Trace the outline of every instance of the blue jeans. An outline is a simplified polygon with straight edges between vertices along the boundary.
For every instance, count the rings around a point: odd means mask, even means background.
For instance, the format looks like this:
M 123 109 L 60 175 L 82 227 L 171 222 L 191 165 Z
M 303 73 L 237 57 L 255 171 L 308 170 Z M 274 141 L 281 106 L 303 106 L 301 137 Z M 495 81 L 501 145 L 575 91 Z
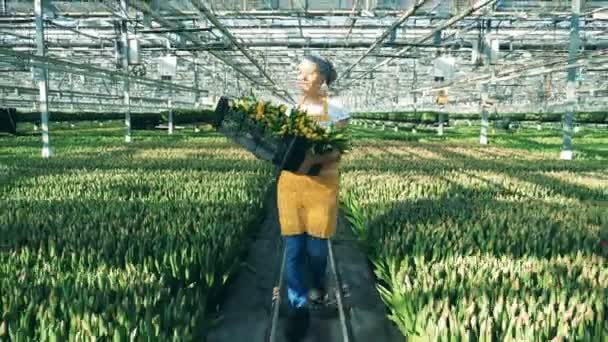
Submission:
M 304 233 L 298 235 L 284 236 L 286 252 L 286 277 L 289 303 L 292 308 L 298 308 L 303 306 L 307 303 L 308 297 L 308 287 L 306 282 L 305 273 L 306 257 L 308 257 L 308 264 L 310 268 L 311 278 L 313 288 L 324 289 L 324 278 L 326 270 L 328 250 L 327 239 L 317 238 Z

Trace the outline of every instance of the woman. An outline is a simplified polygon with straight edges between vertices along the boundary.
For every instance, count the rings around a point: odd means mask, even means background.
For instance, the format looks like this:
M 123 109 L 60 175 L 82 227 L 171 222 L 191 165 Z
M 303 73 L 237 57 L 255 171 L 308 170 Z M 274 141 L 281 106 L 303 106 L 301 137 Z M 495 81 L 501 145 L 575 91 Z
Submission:
M 289 340 L 297 340 L 305 335 L 309 322 L 309 306 L 323 304 L 325 297 L 325 278 L 328 250 L 327 239 L 334 235 L 336 230 L 338 205 L 337 199 L 339 178 L 338 165 L 340 154 L 337 149 L 322 155 L 316 155 L 307 150 L 299 169 L 292 171 L 282 171 L 277 185 L 279 217 L 281 232 L 284 238 L 286 251 L 286 276 L 289 304 L 289 311 L 287 327 L 287 336 Z M 306 111 L 309 116 L 322 125 L 344 126 L 348 123 L 349 114 L 329 101 L 325 90 L 338 76 L 332 64 L 325 59 L 317 56 L 305 56 L 303 61 L 299 66 L 298 85 L 302 92 L 302 98 L 299 104 L 299 109 Z M 305 262 L 307 258 L 313 287 L 309 290 L 305 280 Z

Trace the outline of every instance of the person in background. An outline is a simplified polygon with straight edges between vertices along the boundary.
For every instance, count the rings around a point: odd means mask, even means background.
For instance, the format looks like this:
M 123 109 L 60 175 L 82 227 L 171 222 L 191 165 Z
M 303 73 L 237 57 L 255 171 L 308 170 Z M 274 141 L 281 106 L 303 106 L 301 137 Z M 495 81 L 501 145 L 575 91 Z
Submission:
M 337 222 L 339 173 L 338 168 L 340 157 L 339 151 L 333 150 L 322 155 L 317 155 L 309 151 L 301 153 L 303 159 L 299 167 L 293 171 L 282 170 L 277 185 L 277 198 L 281 231 L 285 243 L 286 253 L 286 278 L 289 307 L 286 335 L 289 341 L 297 341 L 305 336 L 309 326 L 311 309 L 325 306 L 327 298 L 325 279 L 328 251 L 328 239 L 335 234 Z M 302 94 L 298 107 L 322 126 L 342 127 L 348 124 L 349 113 L 328 99 L 327 88 L 337 79 L 337 74 L 332 64 L 321 56 L 305 56 L 298 68 L 298 85 Z M 308 265 L 311 276 L 311 288 L 306 282 L 306 265 Z

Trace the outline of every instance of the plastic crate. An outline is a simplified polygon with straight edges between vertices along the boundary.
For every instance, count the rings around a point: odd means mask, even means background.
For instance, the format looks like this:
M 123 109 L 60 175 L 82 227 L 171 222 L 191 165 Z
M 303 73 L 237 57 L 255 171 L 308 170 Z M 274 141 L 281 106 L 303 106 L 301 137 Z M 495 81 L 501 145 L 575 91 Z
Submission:
M 17 122 L 16 117 L 16 112 L 15 108 L 0 108 L 0 132 L 4 132 L 12 134 L 17 134 L 16 127 Z
M 230 105 L 230 99 L 226 97 L 221 97 L 216 106 L 214 128 L 225 136 L 250 152 L 259 159 L 270 162 L 282 170 L 287 170 L 294 171 L 299 167 L 304 158 L 304 154 L 307 148 L 306 139 L 294 136 L 278 137 L 267 131 L 244 113 L 233 110 Z

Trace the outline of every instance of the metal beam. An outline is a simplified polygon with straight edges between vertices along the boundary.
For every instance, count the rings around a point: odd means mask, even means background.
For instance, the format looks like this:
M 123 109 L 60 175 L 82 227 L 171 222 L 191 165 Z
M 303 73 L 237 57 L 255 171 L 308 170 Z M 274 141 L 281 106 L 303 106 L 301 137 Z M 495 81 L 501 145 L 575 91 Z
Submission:
M 77 108 L 82 108 L 86 107 L 97 108 L 101 105 L 104 108 L 116 108 L 119 112 L 125 105 L 121 103 L 101 102 L 74 102 L 66 101 L 50 100 L 49 103 L 53 105 L 54 108 L 64 107 L 67 109 L 71 109 L 72 104 Z M 4 98 L 0 98 L 0 104 L 11 106 L 15 106 L 21 104 L 30 105 L 35 101 L 24 99 Z M 141 106 L 135 107 L 142 112 L 158 112 L 161 110 L 166 108 L 166 100 L 162 107 L 158 106 Z M 99 109 L 95 109 L 94 112 L 99 112 Z
M 61 96 L 59 97 L 68 96 L 73 97 L 74 95 L 79 96 L 83 96 L 95 98 L 116 99 L 121 97 L 105 94 L 101 94 L 90 92 L 75 91 L 71 90 L 67 91 L 63 90 L 59 90 L 47 89 L 47 92 L 50 96 L 51 94 Z M 5 84 L 0 84 L 0 89 L 5 89 L 14 90 L 21 94 L 38 94 L 40 90 L 36 88 L 24 87 L 15 85 Z M 70 81 L 70 87 L 72 87 L 72 81 Z
M 596 66 L 608 66 L 608 52 L 601 54 L 592 56 L 580 57 L 575 58 L 574 63 L 570 64 L 566 64 L 550 68 L 541 68 L 527 72 L 517 73 L 510 75 L 502 77 L 496 77 L 495 82 L 502 82 L 519 78 L 539 76 L 546 74 L 553 73 L 559 71 L 568 70 L 573 68 L 575 69 L 587 66 L 595 65 Z M 485 83 L 489 82 L 489 80 L 484 80 Z
M 277 90 L 270 85 L 259 82 L 254 76 L 250 75 L 246 72 L 223 56 L 215 52 L 209 51 L 210 54 L 242 75 L 253 83 L 264 88 L 267 88 L 280 97 L 288 102 L 294 101 L 286 94 L 277 93 Z M 164 27 L 175 29 L 184 27 L 180 23 L 174 24 L 168 21 L 151 9 L 147 4 L 140 0 L 132 0 L 131 5 L 132 6 L 141 11 L 148 14 L 156 21 Z M 204 46 L 205 44 L 201 39 L 187 32 L 183 32 L 178 34 L 191 41 L 195 44 Z
M 273 47 L 296 48 L 335 49 L 366 48 L 370 48 L 370 42 L 362 41 L 346 41 L 342 40 L 328 41 L 324 39 L 306 41 L 305 39 L 299 38 L 297 39 L 290 39 L 270 41 L 261 39 L 258 41 L 250 41 L 241 43 L 241 47 Z M 221 43 L 204 43 L 200 45 L 173 46 L 170 50 L 183 51 L 237 51 L 232 45 Z M 109 48 L 109 45 L 100 43 L 88 42 L 75 42 L 67 44 L 47 44 L 49 48 L 73 49 L 76 48 L 87 48 L 94 49 Z M 382 47 L 389 48 L 410 47 L 439 48 L 444 48 L 448 45 L 423 44 L 400 42 L 387 42 L 382 44 Z M 144 43 L 139 46 L 142 50 L 162 49 L 167 50 L 166 44 Z M 29 42 L 3 44 L 2 47 L 21 48 L 34 48 L 33 44 Z M 452 45 L 462 47 L 467 45 L 455 43 L 449 43 Z M 537 45 L 534 47 L 542 47 L 547 45 Z M 593 49 L 594 45 L 590 45 L 590 49 Z M 396 59 L 402 55 L 395 55 Z
M 429 0 L 416 0 L 412 7 L 401 16 L 382 33 L 380 34 L 365 53 L 359 57 L 356 61 L 346 68 L 346 70 L 341 73 L 335 83 L 337 83 L 344 77 L 348 77 L 353 68 L 357 65 L 366 57 L 378 47 L 387 37 L 410 17 L 415 13 L 415 11 L 425 4 Z
M 52 57 L 27 54 L 0 47 L 0 55 L 12 57 L 14 61 L 8 61 L 9 64 L 18 61 L 34 66 L 39 66 L 54 70 L 102 78 L 104 77 L 115 80 L 122 80 L 125 76 L 132 82 L 148 86 L 157 87 L 164 89 L 172 89 L 176 91 L 185 91 L 195 93 L 198 89 L 164 81 L 131 75 L 126 76 L 121 72 L 95 67 L 90 65 L 75 63 Z
M 48 89 L 49 102 L 53 103 L 55 99 L 61 99 L 65 97 L 69 97 L 69 100 L 75 104 L 79 102 L 74 100 L 74 96 L 79 96 L 86 99 L 93 99 L 99 102 L 104 101 L 124 101 L 124 97 L 119 95 L 98 94 L 98 93 L 74 91 L 52 90 Z M 20 96 L 21 99 L 25 96 L 37 96 L 39 89 L 27 87 L 19 87 L 8 85 L 0 85 L 0 89 L 16 90 L 15 96 Z M 144 102 L 151 105 L 166 104 L 168 100 L 158 97 L 157 98 L 142 96 L 131 96 L 130 98 L 131 102 Z M 183 101 L 174 101 L 171 101 L 173 105 L 179 104 L 188 106 L 193 104 L 193 102 Z M 24 99 L 30 102 L 35 101 L 35 99 Z
M 310 28 L 321 29 L 350 29 L 352 25 L 352 18 L 342 21 L 333 17 L 328 17 L 323 20 L 310 20 L 302 22 L 303 17 L 293 17 L 289 16 L 264 19 L 259 19 L 248 17 L 233 19 L 219 16 L 217 20 L 223 20 L 223 25 L 233 32 L 257 28 L 262 26 L 271 31 L 275 30 L 279 32 L 288 29 Z M 489 27 L 490 31 L 518 30 L 534 30 L 558 32 L 570 29 L 562 25 L 555 26 L 557 22 L 569 22 L 570 16 L 562 18 L 556 18 L 548 15 L 547 17 L 539 18 L 506 18 L 494 15 L 490 16 L 484 15 L 466 18 L 453 25 L 459 29 L 467 30 L 476 24 L 477 18 L 492 22 L 492 27 Z M 156 27 L 141 28 L 141 24 L 137 23 L 139 28 L 138 33 L 146 33 L 155 34 L 177 32 L 214 32 L 212 27 L 186 27 L 182 29 L 171 29 Z M 429 20 L 446 20 L 444 18 L 422 15 L 415 15 L 408 21 L 399 26 L 406 29 L 434 29 L 433 25 L 429 24 Z M 17 30 L 35 29 L 34 17 L 21 24 L 11 16 L 10 18 L 0 18 L 0 29 Z M 378 29 L 385 30 L 389 25 L 383 21 L 372 20 L 368 17 L 361 17 L 356 19 L 363 22 L 356 26 L 360 29 L 373 30 Z M 94 30 L 100 32 L 113 31 L 113 25 L 102 26 L 98 25 L 98 20 L 87 18 L 95 21 L 89 26 L 86 19 L 79 19 L 79 30 Z M 588 30 L 594 30 L 601 34 L 605 25 L 606 19 L 583 18 Z M 115 12 L 105 20 L 115 20 L 121 13 Z M 60 29 L 50 26 L 46 31 L 50 34 Z M 163 18 L 171 22 L 171 14 L 165 14 Z M 191 22 L 200 18 L 194 17 L 183 21 Z M 135 22 L 138 18 L 128 17 Z M 404 13 L 400 12 L 395 20 Z
M 217 16 L 230 19 L 250 18 L 261 19 L 271 19 L 279 17 L 291 17 L 304 14 L 301 10 L 261 10 L 253 9 L 245 11 L 224 10 L 214 11 Z M 498 20 L 503 19 L 517 18 L 519 20 L 544 20 L 547 16 L 556 17 L 568 17 L 570 12 L 550 10 L 544 10 L 541 12 L 531 12 L 527 13 L 517 12 L 497 12 L 493 14 Z M 79 19 L 77 18 L 113 19 L 114 15 L 108 11 L 95 11 L 87 10 L 82 12 L 72 11 L 59 11 L 55 13 L 62 17 Z M 329 10 L 309 10 L 305 13 L 308 18 L 329 17 L 349 17 L 353 14 L 351 9 Z M 395 10 L 373 10 L 367 9 L 360 18 L 398 16 L 403 13 L 403 9 Z M 175 20 L 187 21 L 196 20 L 198 17 L 198 13 L 194 11 L 181 11 L 178 13 L 172 13 L 166 16 L 168 20 L 177 21 Z M 33 14 L 16 13 L 5 21 L 16 20 L 25 22 L 33 20 Z M 590 16 L 594 13 L 603 10 L 603 8 L 600 8 L 584 13 L 584 16 Z M 441 18 L 425 11 L 424 14 L 435 19 Z
M 357 13 L 358 9 L 360 6 L 360 1 L 362 0 L 355 0 L 355 2 L 352 9 L 351 14 L 349 17 L 348 21 L 350 21 L 349 25 L 348 23 L 349 28 L 346 36 L 345 39 L 347 41 L 349 40 L 352 33 L 352 31 L 356 23 L 357 19 L 356 17 L 355 19 L 355 14 Z
M 206 31 L 211 32 L 211 28 L 196 28 L 190 29 L 182 26 L 182 27 L 166 29 L 160 28 L 139 29 L 137 33 L 149 33 L 157 39 L 163 41 L 167 39 L 176 46 L 180 43 L 170 36 L 161 36 L 153 31 L 160 31 L 159 33 L 193 32 Z M 183 60 L 196 67 L 200 67 L 205 70 L 210 71 L 207 68 L 200 64 L 195 62 L 197 57 L 195 53 L 188 53 L 192 60 L 191 60 L 182 55 L 176 54 L 175 55 L 179 60 Z M 151 44 L 140 44 L 140 50 L 152 50 Z M 196 92 L 195 97 L 197 100 L 200 96 L 200 90 L 197 83 L 195 83 Z M 163 50 L 163 53 L 167 51 L 167 45 L 155 46 Z M 217 76 L 210 72 L 210 76 L 220 80 Z M 131 21 L 137 22 L 137 18 L 127 18 Z M 149 27 L 150 23 L 145 21 L 146 23 L 144 27 Z M 111 9 L 117 16 L 121 14 L 117 12 Z M 180 49 L 174 47 L 173 50 L 180 51 Z M 153 2 L 153 7 L 156 5 Z M 167 16 L 164 17 L 166 20 Z
M 418 44 L 422 44 L 434 36 L 436 32 L 443 30 L 450 27 L 465 17 L 478 10 L 488 5 L 495 3 L 498 0 L 484 0 L 476 3 L 476 4 L 465 10 L 458 15 L 450 19 L 435 29 L 425 36 L 415 42 Z M 385 60 L 366 72 L 357 76 L 356 78 L 350 78 L 353 80 L 348 84 L 344 86 L 350 85 L 357 80 L 387 64 L 393 60 L 394 58 L 385 59 Z M 412 48 L 408 47 L 402 49 L 397 52 L 397 55 L 401 55 L 404 54 Z
M 222 32 L 239 51 L 253 64 L 272 86 L 272 92 L 281 97 L 286 96 L 288 100 L 295 104 L 295 100 L 291 97 L 287 91 L 281 89 L 277 83 L 272 79 L 257 61 L 249 52 L 238 40 L 217 18 L 202 2 L 201 0 L 190 0 L 193 5 L 218 29 Z
M 143 34 L 155 33 L 158 34 L 170 33 L 189 32 L 210 32 L 213 28 L 209 28 L 205 27 L 206 28 L 190 28 L 174 29 L 170 29 L 154 28 L 138 30 L 138 33 Z
M 502 82 L 523 77 L 530 77 L 537 76 L 558 71 L 562 71 L 572 67 L 582 67 L 590 65 L 608 63 L 608 52 L 603 51 L 581 56 L 576 56 L 574 60 L 575 64 L 570 66 L 566 64 L 569 62 L 561 58 L 554 59 L 547 61 L 540 61 L 534 62 L 533 59 L 523 59 L 517 63 L 524 66 L 519 66 L 497 71 L 494 76 L 490 73 L 486 73 L 456 80 L 448 82 L 440 87 L 435 86 L 419 88 L 413 90 L 418 92 L 431 91 L 436 91 L 442 89 L 447 89 L 458 84 L 469 84 L 481 82 L 488 83 L 494 77 L 495 82 Z
M 255 47 L 261 48 L 268 47 L 282 47 L 288 49 L 310 48 L 319 49 L 349 49 L 358 48 L 362 49 L 370 47 L 371 42 L 363 40 L 349 41 L 341 40 L 329 41 L 325 39 L 321 39 L 306 41 L 302 39 L 278 39 L 271 41 L 263 39 L 241 42 L 242 46 L 250 48 Z M 467 53 L 474 47 L 474 43 L 456 41 L 444 42 L 439 45 L 428 43 L 423 43 L 395 41 L 396 42 L 384 42 L 381 48 L 397 48 L 410 47 L 432 49 L 439 49 L 452 48 L 453 53 Z M 510 43 L 506 42 L 499 45 L 501 50 L 512 48 L 518 50 L 537 52 L 568 53 L 567 42 L 546 42 L 530 43 L 522 42 Z M 107 52 L 112 46 L 98 42 L 84 42 L 54 43 L 46 41 L 47 50 L 56 49 L 60 50 L 81 48 L 96 49 Z M 206 43 L 202 45 L 191 44 L 183 46 L 173 46 L 169 51 L 235 51 L 233 46 L 223 43 Z M 29 41 L 1 44 L 5 48 L 35 49 L 36 45 Z M 152 43 L 142 43 L 140 46 L 141 50 L 148 51 L 167 50 L 166 44 Z M 585 51 L 595 51 L 608 49 L 608 42 L 585 43 Z M 402 58 L 409 55 L 395 53 L 389 54 L 392 59 Z
M 90 35 L 76 29 L 55 23 L 53 20 L 49 19 L 45 20 L 52 25 L 63 30 L 66 30 L 91 39 L 98 40 L 103 40 L 111 42 L 113 42 L 113 40 L 104 37 L 99 35 L 97 36 Z

